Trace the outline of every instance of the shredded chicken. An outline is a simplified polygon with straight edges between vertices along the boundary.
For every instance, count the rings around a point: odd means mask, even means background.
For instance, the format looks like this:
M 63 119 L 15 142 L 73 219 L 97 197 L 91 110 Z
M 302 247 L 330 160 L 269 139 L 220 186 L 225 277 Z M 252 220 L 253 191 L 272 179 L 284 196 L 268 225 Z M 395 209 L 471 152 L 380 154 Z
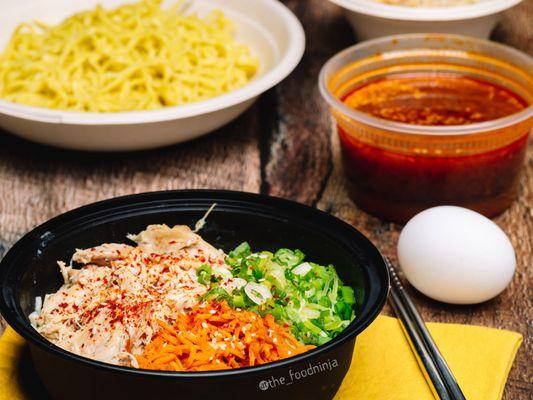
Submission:
M 209 264 L 215 270 L 224 272 L 228 268 L 224 262 L 225 254 L 212 246 L 185 226 L 150 225 L 145 231 L 128 237 L 137 243 L 137 247 L 113 243 L 76 251 L 71 260 L 85 265 L 79 270 L 62 262 L 58 262 L 65 283 L 56 293 L 45 296 L 41 309 L 32 314 L 31 319 L 38 332 L 61 348 L 82 356 L 109 363 L 137 367 L 134 355 L 140 355 L 158 329 L 158 320 L 173 324 L 178 313 L 195 305 L 208 288 L 197 281 L 196 269 L 203 264 Z
M 145 252 L 154 253 L 161 253 L 178 254 L 183 249 L 188 249 L 188 251 L 195 251 L 202 250 L 208 256 L 213 256 L 217 257 L 221 256 L 222 252 L 216 249 L 191 230 L 188 226 L 182 225 L 177 225 L 170 229 L 167 225 L 149 225 L 147 229 L 136 235 L 128 235 L 129 239 L 137 243 Z
M 109 265 L 111 261 L 120 259 L 129 255 L 129 253 L 135 248 L 124 244 L 108 243 L 96 247 L 85 249 L 77 249 L 72 258 L 72 261 L 84 264 Z

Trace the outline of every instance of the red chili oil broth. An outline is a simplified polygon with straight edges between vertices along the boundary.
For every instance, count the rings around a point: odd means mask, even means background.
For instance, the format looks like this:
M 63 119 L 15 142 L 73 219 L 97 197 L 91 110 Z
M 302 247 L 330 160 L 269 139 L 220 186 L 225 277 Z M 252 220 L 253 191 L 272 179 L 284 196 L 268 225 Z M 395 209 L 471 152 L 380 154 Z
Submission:
M 345 171 L 348 179 L 349 194 L 360 207 L 372 214 L 390 221 L 403 223 L 419 212 L 429 207 L 446 204 L 468 207 L 489 216 L 496 216 L 511 204 L 517 193 L 519 173 L 525 154 L 528 132 L 524 132 L 520 138 L 499 148 L 476 154 L 441 156 L 401 153 L 378 147 L 363 141 L 338 126 L 339 134 L 342 147 Z M 514 92 L 490 82 L 459 75 L 421 75 L 417 74 L 383 78 L 360 86 L 343 98 L 344 104 L 375 117 L 408 124 L 430 126 L 464 125 L 488 121 L 508 116 L 522 110 L 528 106 L 527 102 Z

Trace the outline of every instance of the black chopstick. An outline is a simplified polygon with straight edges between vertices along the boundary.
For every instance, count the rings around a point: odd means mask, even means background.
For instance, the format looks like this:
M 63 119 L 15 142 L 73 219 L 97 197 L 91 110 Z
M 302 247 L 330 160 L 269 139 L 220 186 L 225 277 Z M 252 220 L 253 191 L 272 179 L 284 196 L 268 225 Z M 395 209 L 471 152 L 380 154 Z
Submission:
M 445 384 L 440 375 L 437 367 L 423 343 L 423 341 L 419 335 L 403 304 L 400 299 L 396 289 L 392 285 L 390 292 L 390 300 L 393 310 L 400 320 L 403 331 L 412 349 L 418 363 L 435 397 L 441 400 L 452 400 L 448 393 Z
M 391 278 L 391 287 L 390 298 L 392 307 L 402 324 L 402 326 L 417 357 L 417 360 L 425 372 L 427 380 L 432 384 L 432 389 L 439 397 L 442 400 L 448 399 L 453 400 L 466 400 L 454 376 L 427 329 L 416 307 L 403 287 L 394 268 L 388 259 L 385 259 Z

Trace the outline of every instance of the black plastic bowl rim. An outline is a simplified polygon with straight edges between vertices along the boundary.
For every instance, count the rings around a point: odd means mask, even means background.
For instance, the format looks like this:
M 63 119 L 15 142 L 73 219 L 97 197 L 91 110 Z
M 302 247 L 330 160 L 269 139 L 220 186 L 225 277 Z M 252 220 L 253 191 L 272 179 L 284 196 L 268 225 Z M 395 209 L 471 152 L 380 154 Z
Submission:
M 361 233 L 352 226 L 325 212 L 302 204 L 276 197 L 244 192 L 224 190 L 192 189 L 184 190 L 158 191 L 122 196 L 93 203 L 80 207 L 59 215 L 38 226 L 22 237 L 8 252 L 0 263 L 0 281 L 1 287 L 0 312 L 9 325 L 28 342 L 54 355 L 105 371 L 133 376 L 144 376 L 164 378 L 196 379 L 201 378 L 219 378 L 227 376 L 249 376 L 280 367 L 289 366 L 335 348 L 353 339 L 367 327 L 377 317 L 386 301 L 389 289 L 389 275 L 384 260 L 378 249 Z M 339 335 L 329 342 L 314 349 L 293 357 L 257 366 L 215 371 L 187 372 L 157 371 L 120 366 L 90 359 L 67 351 L 50 342 L 42 336 L 31 326 L 11 290 L 5 283 L 11 268 L 16 268 L 17 260 L 30 242 L 34 242 L 38 238 L 46 242 L 46 232 L 51 232 L 66 224 L 71 224 L 97 220 L 98 214 L 102 217 L 112 210 L 115 215 L 143 206 L 153 209 L 155 203 L 168 202 L 157 207 L 163 210 L 169 201 L 185 198 L 222 203 L 225 208 L 236 208 L 252 204 L 260 204 L 306 214 L 326 222 L 334 229 L 352 236 L 365 247 L 365 251 L 370 253 L 379 260 L 377 274 L 382 277 L 381 285 L 375 293 L 366 312 L 358 315 Z

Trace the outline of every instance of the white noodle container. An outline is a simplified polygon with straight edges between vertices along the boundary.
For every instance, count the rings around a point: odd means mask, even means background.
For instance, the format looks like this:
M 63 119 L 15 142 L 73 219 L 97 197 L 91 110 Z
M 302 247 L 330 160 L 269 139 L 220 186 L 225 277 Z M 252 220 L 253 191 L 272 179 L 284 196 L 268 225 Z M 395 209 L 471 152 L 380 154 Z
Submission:
M 205 101 L 155 110 L 106 113 L 72 112 L 27 106 L 6 101 L 0 99 L 0 127 L 26 139 L 63 148 L 91 151 L 124 151 L 154 148 L 186 141 L 208 133 L 230 122 L 250 107 L 259 95 L 277 84 L 292 72 L 301 59 L 305 46 L 305 38 L 303 29 L 297 18 L 282 4 L 276 0 L 193 0 L 188 11 L 204 15 L 215 9 L 221 9 L 235 24 L 237 40 L 249 46 L 260 62 L 258 74 L 244 87 Z M 3 4 L 0 16 L 0 51 L 5 46 L 17 24 L 36 19 L 50 23 L 57 23 L 76 12 L 94 8 L 98 3 L 108 8 L 136 1 L 134 0 L 28 0 L 17 2 L 11 0 Z M 174 4 L 177 0 L 165 0 L 162 7 Z
M 359 40 L 363 40 L 392 35 L 408 33 L 444 33 L 464 35 L 487 39 L 499 20 L 503 11 L 517 5 L 522 0 L 479 0 L 471 4 L 447 7 L 414 7 L 390 5 L 371 0 L 329 0 L 342 7 Z

